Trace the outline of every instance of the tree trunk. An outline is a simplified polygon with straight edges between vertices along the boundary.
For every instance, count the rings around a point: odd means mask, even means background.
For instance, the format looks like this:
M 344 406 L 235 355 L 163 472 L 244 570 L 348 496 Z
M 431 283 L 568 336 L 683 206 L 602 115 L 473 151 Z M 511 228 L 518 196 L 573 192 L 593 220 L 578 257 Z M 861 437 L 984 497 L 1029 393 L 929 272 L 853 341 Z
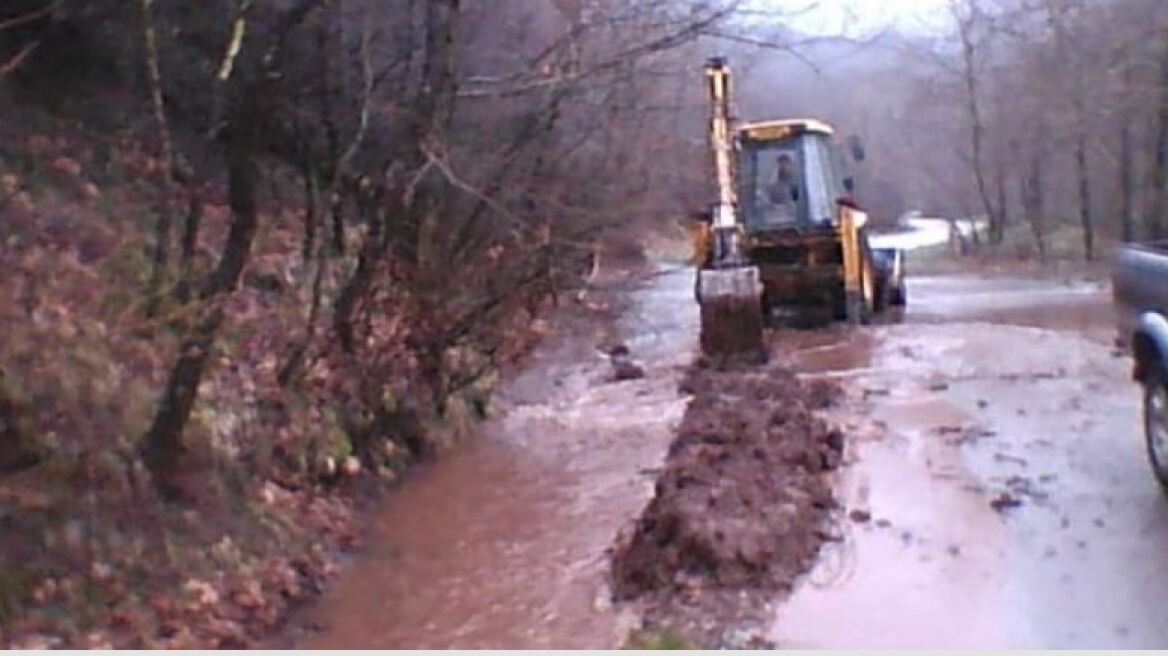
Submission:
M 175 297 L 184 304 L 190 300 L 190 295 L 195 276 L 194 265 L 194 259 L 197 249 L 199 232 L 203 215 L 203 205 L 196 193 L 191 193 L 189 197 L 187 215 L 181 242 L 180 263 L 181 274 L 179 282 L 175 290 Z
M 1123 71 L 1124 98 L 1122 102 L 1123 108 L 1120 117 L 1119 172 L 1119 183 L 1121 198 L 1120 216 L 1121 222 L 1121 234 L 1123 242 L 1133 242 L 1135 237 L 1133 162 L 1132 111 L 1129 102 L 1133 82 L 1131 63 L 1125 59 L 1122 63 Z
M 301 248 L 302 261 L 307 265 L 312 262 L 313 257 L 316 247 L 316 234 L 319 221 L 320 196 L 319 183 L 314 167 L 310 163 L 306 163 L 303 174 L 305 187 L 304 233 Z
M 153 0 L 141 0 L 140 6 L 145 56 L 145 65 L 150 92 L 151 107 L 160 144 L 160 158 L 163 164 L 163 183 L 161 187 L 161 197 L 157 205 L 157 219 L 149 294 L 152 296 L 149 313 L 153 314 L 159 293 L 166 278 L 170 263 L 171 234 L 173 229 L 173 196 L 175 189 L 174 162 L 171 137 L 164 104 L 156 31 L 153 20 Z
M 966 94 L 966 109 L 970 122 L 970 140 L 972 152 L 972 165 L 979 198 L 992 228 L 999 220 L 997 211 L 992 202 L 984 169 L 984 134 L 985 128 L 981 114 L 979 90 L 976 67 L 976 47 L 973 41 L 972 22 L 976 16 L 971 14 L 970 18 L 959 20 L 959 31 L 962 47 L 963 76 Z M 980 240 L 975 221 L 971 223 L 973 242 L 977 246 Z
M 1153 146 L 1152 169 L 1150 173 L 1150 197 L 1149 208 L 1145 218 L 1147 236 L 1150 240 L 1164 238 L 1164 220 L 1166 185 L 1168 181 L 1168 30 L 1164 30 L 1159 75 L 1159 95 L 1157 107 Z
M 0 474 L 13 472 L 30 467 L 39 463 L 46 454 L 34 435 L 34 428 L 30 419 L 30 409 L 25 401 L 5 379 L 4 371 L 0 368 Z
M 322 303 L 322 286 L 326 267 L 328 261 L 322 248 L 317 257 L 311 290 L 310 308 L 306 324 L 305 334 L 301 342 L 293 347 L 285 363 L 281 368 L 277 376 L 277 381 L 281 387 L 287 387 L 299 374 L 303 367 L 316 334 L 316 327 Z
M 156 487 L 166 499 L 181 500 L 184 494 L 177 481 L 181 466 L 187 452 L 182 435 L 197 396 L 197 389 L 210 356 L 216 334 L 225 316 L 220 306 L 212 306 L 183 343 L 180 356 L 172 370 L 160 405 L 142 443 L 141 454 L 143 461 L 153 477 Z
M 995 182 L 997 197 L 997 214 L 996 219 L 992 224 L 990 239 L 991 244 L 995 247 L 1000 246 L 1004 240 L 1004 236 L 1008 221 L 1008 214 L 1007 187 L 1004 163 L 999 159 L 996 164 L 995 171 Z
M 1077 136 L 1075 151 L 1075 157 L 1078 181 L 1078 190 L 1080 210 L 1080 216 L 1083 233 L 1084 256 L 1087 261 L 1092 261 L 1094 257 L 1094 229 L 1091 202 L 1087 153 L 1087 140 L 1085 132 L 1081 130 Z
M 1023 196 L 1026 209 L 1028 223 L 1030 224 L 1036 247 L 1041 261 L 1045 261 L 1047 252 L 1046 245 L 1044 208 L 1042 159 L 1040 154 L 1036 153 L 1031 156 L 1029 170 L 1023 181 Z
M 337 125 L 334 111 L 337 104 L 337 86 L 340 82 L 333 73 L 329 64 L 334 55 L 333 29 L 340 29 L 342 6 L 338 1 L 333 6 L 333 14 L 318 27 L 316 34 L 316 42 L 318 61 L 317 74 L 319 83 L 324 91 L 319 95 L 320 103 L 319 109 L 322 119 L 328 157 L 327 162 L 322 168 L 325 179 L 332 180 L 336 178 L 336 168 L 341 157 L 340 131 Z M 328 237 L 333 253 L 338 256 L 344 255 L 347 247 L 345 236 L 343 211 L 340 198 L 335 189 L 328 189 L 326 192 L 330 224 Z
M 157 412 L 142 442 L 141 452 L 144 463 L 153 475 L 157 488 L 165 497 L 175 500 L 182 499 L 183 493 L 176 481 L 186 451 L 182 435 L 196 399 L 198 387 L 211 355 L 217 333 L 224 320 L 224 311 L 217 301 L 218 296 L 235 288 L 248 258 L 258 223 L 257 204 L 257 168 L 254 160 L 252 139 L 255 117 L 254 112 L 246 112 L 234 120 L 230 128 L 228 151 L 230 204 L 233 218 L 224 252 L 216 269 L 208 278 L 199 294 L 200 300 L 207 303 L 203 316 L 181 346 L 180 356 L 172 369 Z
M 1132 132 L 1129 117 L 1120 117 L 1119 179 L 1121 199 L 1120 215 L 1121 221 L 1121 234 L 1123 242 L 1132 242 L 1135 238 L 1135 219 L 1133 212 L 1132 137 Z
M 384 221 L 381 207 L 370 207 L 366 209 L 368 227 L 355 270 L 338 294 L 334 307 L 334 328 L 340 345 L 345 352 L 352 353 L 356 348 L 353 321 L 358 306 L 369 290 L 375 273 L 385 252 Z

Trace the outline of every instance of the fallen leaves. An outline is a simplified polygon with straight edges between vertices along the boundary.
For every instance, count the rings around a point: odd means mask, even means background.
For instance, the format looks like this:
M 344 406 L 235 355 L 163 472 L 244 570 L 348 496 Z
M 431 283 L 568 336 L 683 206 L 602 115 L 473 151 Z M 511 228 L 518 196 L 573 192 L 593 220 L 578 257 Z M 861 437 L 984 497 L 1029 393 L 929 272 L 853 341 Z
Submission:
M 58 173 L 75 178 L 80 176 L 83 170 L 81 164 L 74 159 L 66 156 L 59 156 L 52 163 L 51 168 Z
M 254 580 L 243 580 L 238 585 L 238 587 L 232 595 L 232 600 L 239 606 L 244 609 L 253 610 L 263 607 L 266 603 L 265 595 L 259 582 Z
M 111 566 L 105 563 L 98 561 L 92 563 L 90 570 L 91 576 L 95 582 L 109 582 L 113 576 L 113 570 Z
M 224 535 L 204 547 L 195 539 L 170 543 L 170 558 L 180 558 L 189 574 L 169 584 L 156 553 L 134 559 L 128 549 L 133 541 L 120 542 L 122 550 L 94 558 L 80 575 L 46 576 L 30 587 L 24 619 L 7 626 L 3 645 L 21 648 L 232 648 L 250 647 L 280 623 L 293 603 L 320 592 L 324 581 L 336 573 L 335 555 L 339 546 L 355 543 L 356 529 L 350 501 L 309 490 L 291 490 L 269 481 L 256 494 L 275 505 L 261 504 L 257 507 L 297 529 L 293 534 L 269 534 L 265 542 L 256 542 L 257 535 Z M 187 524 L 186 513 L 179 513 L 171 530 Z
M 211 606 L 218 604 L 220 600 L 220 595 L 213 585 L 205 581 L 194 579 L 188 579 L 183 585 L 183 590 L 192 599 L 192 604 L 189 608 L 196 611 Z

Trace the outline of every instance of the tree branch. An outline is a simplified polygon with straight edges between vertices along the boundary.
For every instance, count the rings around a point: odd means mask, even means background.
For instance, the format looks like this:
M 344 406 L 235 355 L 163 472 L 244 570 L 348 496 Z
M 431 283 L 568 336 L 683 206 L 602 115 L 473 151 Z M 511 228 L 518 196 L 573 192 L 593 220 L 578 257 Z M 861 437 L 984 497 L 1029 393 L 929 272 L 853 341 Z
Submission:
M 60 0 L 58 0 L 39 10 L 34 11 L 24 15 L 13 18 L 0 22 L 0 31 L 18 27 L 34 22 L 52 14 L 60 6 Z

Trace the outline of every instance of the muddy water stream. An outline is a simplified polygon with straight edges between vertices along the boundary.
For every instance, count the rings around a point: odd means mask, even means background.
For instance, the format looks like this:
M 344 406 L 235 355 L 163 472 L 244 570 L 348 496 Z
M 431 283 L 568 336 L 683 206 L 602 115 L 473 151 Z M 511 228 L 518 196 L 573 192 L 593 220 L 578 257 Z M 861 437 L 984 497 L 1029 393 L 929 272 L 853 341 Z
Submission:
M 366 549 L 321 602 L 314 621 L 322 629 L 300 644 L 309 648 L 606 648 L 618 647 L 627 632 L 627 619 L 611 608 L 605 580 L 608 564 L 606 551 L 620 529 L 635 518 L 651 494 L 651 485 L 687 400 L 678 393 L 679 378 L 695 349 L 696 311 L 691 299 L 692 272 L 682 270 L 653 278 L 632 295 L 632 304 L 615 329 L 646 373 L 645 379 L 613 383 L 610 362 L 596 348 L 596 326 L 567 325 L 539 349 L 520 375 L 506 383 L 500 395 L 498 417 L 486 424 L 481 434 L 417 472 L 389 497 L 373 520 Z

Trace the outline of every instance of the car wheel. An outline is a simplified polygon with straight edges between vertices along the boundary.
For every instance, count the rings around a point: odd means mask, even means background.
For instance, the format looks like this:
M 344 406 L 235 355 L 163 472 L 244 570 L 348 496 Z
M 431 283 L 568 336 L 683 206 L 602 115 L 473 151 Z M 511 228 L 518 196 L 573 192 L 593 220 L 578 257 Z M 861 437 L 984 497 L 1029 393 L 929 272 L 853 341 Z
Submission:
M 848 318 L 848 305 L 847 296 L 842 284 L 838 288 L 831 292 L 830 297 L 828 302 L 830 307 L 830 315 L 833 321 L 846 321 Z
M 1144 382 L 1144 401 L 1143 405 L 1145 437 L 1148 455 L 1154 474 L 1164 490 L 1168 493 L 1168 386 L 1162 373 L 1156 371 Z
M 886 279 L 882 280 L 878 277 L 875 282 L 874 303 L 873 309 L 876 314 L 882 313 L 888 308 L 891 303 L 892 289 L 890 288 Z

